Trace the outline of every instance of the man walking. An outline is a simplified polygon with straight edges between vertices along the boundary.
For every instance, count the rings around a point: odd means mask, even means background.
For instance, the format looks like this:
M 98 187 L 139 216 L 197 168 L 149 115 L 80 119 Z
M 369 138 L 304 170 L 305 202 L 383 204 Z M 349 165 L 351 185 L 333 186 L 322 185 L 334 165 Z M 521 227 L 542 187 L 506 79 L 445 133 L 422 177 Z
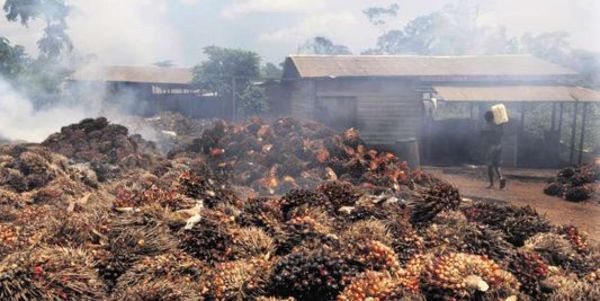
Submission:
M 502 156 L 502 148 L 503 126 L 502 124 L 496 124 L 494 121 L 494 115 L 492 111 L 487 111 L 484 116 L 487 123 L 487 128 L 483 133 L 486 146 L 486 162 L 488 170 L 488 175 L 490 184 L 488 188 L 494 188 L 494 173 L 498 176 L 500 183 L 500 189 L 504 189 L 506 186 L 506 180 L 503 176 L 500 168 Z

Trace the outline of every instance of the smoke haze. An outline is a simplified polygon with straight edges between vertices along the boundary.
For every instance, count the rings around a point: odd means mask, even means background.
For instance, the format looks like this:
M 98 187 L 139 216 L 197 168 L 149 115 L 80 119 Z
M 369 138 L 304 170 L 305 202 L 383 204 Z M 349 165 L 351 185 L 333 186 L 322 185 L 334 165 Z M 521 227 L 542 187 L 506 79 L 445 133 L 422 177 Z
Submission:
M 0 78 L 0 137 L 12 140 L 23 140 L 29 142 L 41 142 L 50 134 L 59 130 L 63 126 L 70 123 L 76 122 L 90 115 L 80 107 L 70 107 L 63 105 L 57 105 L 47 109 L 35 110 L 34 105 L 29 100 L 18 93 L 5 81 Z
M 100 65 L 147 65 L 160 60 L 172 59 L 180 66 L 192 66 L 202 60 L 202 48 L 209 45 L 248 49 L 260 53 L 267 61 L 278 63 L 287 55 L 294 52 L 303 41 L 318 35 L 329 37 L 337 43 L 349 46 L 352 51 L 358 53 L 373 46 L 383 30 L 370 25 L 362 10 L 370 6 L 385 6 L 397 2 L 400 6 L 398 18 L 388 24 L 388 28 L 402 28 L 410 19 L 442 9 L 445 4 L 458 2 L 449 0 L 405 1 L 381 0 L 329 0 L 325 1 L 303 0 L 169 0 L 71 0 L 66 2 L 74 7 L 68 19 L 70 28 L 69 32 L 77 49 L 83 52 L 96 54 Z M 527 32 L 535 34 L 554 31 L 565 31 L 571 34 L 571 42 L 574 47 L 595 51 L 600 51 L 600 35 L 600 0 L 463 0 L 480 6 L 480 25 L 505 26 L 509 36 L 519 36 Z M 0 34 L 8 37 L 15 43 L 24 44 L 31 53 L 35 53 L 35 43 L 42 34 L 43 24 L 33 23 L 28 29 L 0 18 Z

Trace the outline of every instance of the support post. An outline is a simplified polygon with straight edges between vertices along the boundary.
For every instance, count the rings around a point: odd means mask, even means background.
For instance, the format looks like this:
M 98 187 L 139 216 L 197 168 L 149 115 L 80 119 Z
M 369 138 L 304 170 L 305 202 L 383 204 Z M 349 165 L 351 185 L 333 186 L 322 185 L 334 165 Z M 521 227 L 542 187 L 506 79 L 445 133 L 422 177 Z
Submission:
M 555 131 L 556 119 L 557 107 L 555 101 L 552 105 L 552 109 L 551 126 L 551 131 L 553 132 Z
M 569 163 L 572 164 L 574 163 L 576 137 L 577 117 L 578 105 L 577 101 L 574 105 L 573 112 L 572 124 L 571 139 L 570 152 Z
M 232 77 L 232 119 L 235 123 L 237 117 L 236 102 L 236 78 L 234 77 Z
M 588 107 L 588 103 L 586 102 L 583 107 L 582 118 L 582 126 L 580 139 L 578 164 L 582 164 L 583 158 L 583 152 L 585 135 L 586 125 L 588 112 L 587 114 Z
M 526 108 L 526 103 L 524 102 L 522 103 L 521 104 L 521 114 L 520 125 L 517 134 L 515 161 L 515 166 L 519 166 L 520 142 L 523 140 L 522 138 L 524 134 L 525 130 L 525 122 Z
M 563 120 L 564 110 L 564 104 L 562 101 L 559 105 L 559 119 L 558 124 L 559 138 L 562 131 Z

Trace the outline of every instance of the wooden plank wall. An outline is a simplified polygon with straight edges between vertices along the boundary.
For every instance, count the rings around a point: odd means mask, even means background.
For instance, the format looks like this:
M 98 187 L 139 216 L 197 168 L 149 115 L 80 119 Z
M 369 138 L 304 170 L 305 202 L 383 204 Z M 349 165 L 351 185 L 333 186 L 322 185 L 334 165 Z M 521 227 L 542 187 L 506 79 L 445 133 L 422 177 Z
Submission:
M 316 96 L 315 83 L 311 80 L 299 80 L 291 83 L 289 86 L 291 90 L 290 94 L 291 108 L 291 112 L 293 117 L 304 119 L 311 119 L 314 117 L 315 97 Z
M 392 144 L 399 140 L 409 138 L 419 138 L 421 129 L 423 112 L 422 103 L 422 94 L 418 91 L 416 82 L 402 79 L 320 79 L 315 82 L 309 81 L 299 81 L 292 93 L 292 111 L 294 116 L 304 118 L 312 118 L 309 109 L 314 108 L 315 98 L 352 97 L 356 98 L 357 126 L 364 140 L 372 144 Z

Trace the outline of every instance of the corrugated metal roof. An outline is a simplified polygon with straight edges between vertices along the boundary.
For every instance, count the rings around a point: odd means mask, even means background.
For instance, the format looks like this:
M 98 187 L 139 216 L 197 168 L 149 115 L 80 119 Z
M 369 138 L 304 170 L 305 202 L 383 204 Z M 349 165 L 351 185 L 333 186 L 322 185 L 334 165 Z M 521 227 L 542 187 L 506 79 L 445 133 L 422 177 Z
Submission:
M 596 102 L 600 102 L 600 92 L 593 90 L 580 87 L 562 86 L 543 86 L 521 85 L 511 85 L 509 86 L 434 86 L 434 89 L 442 100 L 450 102 L 564 102 L 569 101 Z
M 189 84 L 193 78 L 192 69 L 186 68 L 171 68 L 149 67 L 108 66 L 110 67 L 87 67 L 76 72 L 69 78 L 78 81 L 96 81 L 119 82 L 144 83 L 171 84 Z
M 463 56 L 393 56 L 367 55 L 353 56 L 291 55 L 285 67 L 295 67 L 300 78 L 339 77 L 383 77 L 406 76 L 553 76 L 576 75 L 574 71 L 529 55 L 497 55 Z

